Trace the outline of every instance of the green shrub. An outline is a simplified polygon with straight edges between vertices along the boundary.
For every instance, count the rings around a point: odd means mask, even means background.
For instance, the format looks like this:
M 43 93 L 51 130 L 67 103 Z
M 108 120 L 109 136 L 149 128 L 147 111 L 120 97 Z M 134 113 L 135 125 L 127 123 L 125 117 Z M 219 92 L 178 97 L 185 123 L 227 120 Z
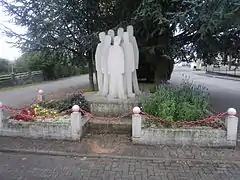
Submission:
M 63 100 L 57 100 L 43 101 L 38 103 L 38 105 L 44 108 L 50 109 L 54 109 L 58 111 L 59 112 L 65 111 L 71 109 L 73 105 L 79 105 L 81 109 L 82 109 L 89 112 L 89 105 L 85 98 L 82 94 L 76 93 L 71 96 Z
M 206 88 L 200 85 L 196 85 L 190 82 L 189 83 L 189 78 L 185 77 L 181 85 L 177 86 L 167 85 L 167 84 L 159 86 L 154 93 L 149 94 L 148 97 L 142 100 L 141 104 L 143 111 L 149 114 L 162 119 L 166 121 L 166 123 L 164 126 L 170 126 L 173 121 L 183 121 L 190 120 L 188 121 L 198 120 L 205 114 L 208 112 L 209 102 L 209 95 Z M 149 120 L 151 124 L 158 126 L 162 126 L 160 122 L 156 120 Z

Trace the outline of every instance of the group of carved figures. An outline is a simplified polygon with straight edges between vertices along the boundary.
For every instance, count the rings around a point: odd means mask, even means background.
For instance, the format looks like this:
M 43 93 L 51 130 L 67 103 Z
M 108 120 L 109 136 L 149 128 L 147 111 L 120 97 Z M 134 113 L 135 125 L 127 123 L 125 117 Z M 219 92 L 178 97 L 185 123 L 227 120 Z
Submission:
M 97 47 L 95 57 L 98 85 L 99 93 L 102 95 L 108 96 L 112 98 L 124 99 L 128 97 L 134 97 L 135 95 L 140 93 L 138 83 L 136 70 L 138 69 L 139 61 L 139 52 L 138 47 L 134 33 L 133 26 L 129 25 L 125 33 L 123 28 L 119 28 L 116 36 L 114 30 L 109 30 L 107 33 L 103 32 L 99 33 L 100 42 Z

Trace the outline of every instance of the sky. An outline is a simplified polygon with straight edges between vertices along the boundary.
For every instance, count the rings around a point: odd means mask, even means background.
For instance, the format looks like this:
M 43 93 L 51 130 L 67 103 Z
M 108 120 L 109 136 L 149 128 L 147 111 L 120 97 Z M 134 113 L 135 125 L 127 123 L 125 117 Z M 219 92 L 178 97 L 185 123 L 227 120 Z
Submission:
M 10 38 L 9 38 L 4 35 L 5 34 L 0 33 L 0 58 L 4 58 L 12 61 L 16 59 L 21 56 L 21 52 L 20 49 L 13 47 L 12 48 L 12 44 L 6 43 L 10 41 L 11 42 L 15 40 Z M 13 30 L 18 33 L 22 33 L 26 31 L 22 28 L 22 27 L 14 25 L 14 24 L 9 22 L 9 21 L 11 18 L 11 17 L 5 14 L 2 7 L 0 7 L 0 31 L 1 31 L 3 27 L 2 24 L 7 27 Z

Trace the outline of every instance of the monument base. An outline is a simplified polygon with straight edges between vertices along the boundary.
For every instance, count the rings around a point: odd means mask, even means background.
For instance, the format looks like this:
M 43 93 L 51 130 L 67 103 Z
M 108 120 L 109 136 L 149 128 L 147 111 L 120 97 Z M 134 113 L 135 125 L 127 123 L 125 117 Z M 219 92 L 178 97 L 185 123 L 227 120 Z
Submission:
M 123 100 L 110 98 L 111 97 L 100 95 L 99 93 L 95 92 L 87 92 L 83 94 L 88 102 L 89 102 L 90 106 L 90 110 L 93 115 L 100 117 L 117 117 L 125 114 L 129 112 L 130 114 L 132 111 L 133 107 L 137 106 L 139 102 L 139 97 L 135 97 L 129 98 Z

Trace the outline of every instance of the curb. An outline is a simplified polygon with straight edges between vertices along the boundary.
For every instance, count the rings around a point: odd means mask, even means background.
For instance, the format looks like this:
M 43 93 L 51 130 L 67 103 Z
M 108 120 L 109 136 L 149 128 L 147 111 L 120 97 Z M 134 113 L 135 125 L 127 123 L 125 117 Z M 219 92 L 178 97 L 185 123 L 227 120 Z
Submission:
M 236 77 L 233 77 L 221 75 L 217 75 L 209 73 L 203 73 L 205 74 L 200 74 L 207 77 L 209 77 L 221 79 L 229 80 L 236 81 L 240 81 L 240 78 Z
M 228 78 L 224 77 L 211 75 L 207 74 L 198 74 L 198 75 L 207 77 L 214 78 L 223 79 L 233 81 L 240 81 L 240 78 L 239 80 L 237 79 Z
M 71 152 L 53 151 L 38 150 L 32 149 L 11 149 L 3 148 L 5 149 L 0 149 L 0 153 L 16 154 L 35 155 L 49 156 L 76 157 L 90 159 L 102 159 L 106 158 L 114 160 L 120 159 L 122 160 L 126 160 L 145 161 L 164 162 L 177 162 L 186 161 L 198 163 L 209 163 L 207 164 L 216 163 L 223 163 L 240 164 L 240 160 L 207 160 L 201 159 L 203 160 L 188 158 L 170 158 L 154 157 L 150 157 L 130 156 L 119 155 L 101 154 L 91 154 L 75 153 Z

